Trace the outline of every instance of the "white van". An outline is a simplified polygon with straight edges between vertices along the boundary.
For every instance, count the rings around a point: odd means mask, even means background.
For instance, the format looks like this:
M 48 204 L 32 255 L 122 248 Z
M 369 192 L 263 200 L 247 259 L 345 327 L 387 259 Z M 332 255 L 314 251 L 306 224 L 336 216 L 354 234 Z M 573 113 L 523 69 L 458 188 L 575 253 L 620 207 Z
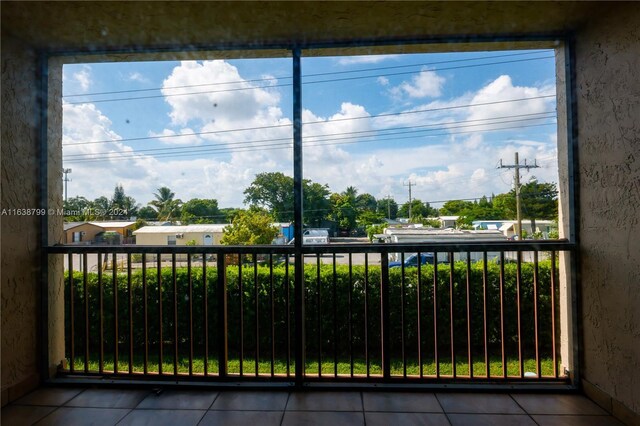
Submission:
M 327 229 L 307 229 L 303 231 L 303 244 L 329 244 L 329 233 Z M 294 244 L 294 238 L 288 244 Z

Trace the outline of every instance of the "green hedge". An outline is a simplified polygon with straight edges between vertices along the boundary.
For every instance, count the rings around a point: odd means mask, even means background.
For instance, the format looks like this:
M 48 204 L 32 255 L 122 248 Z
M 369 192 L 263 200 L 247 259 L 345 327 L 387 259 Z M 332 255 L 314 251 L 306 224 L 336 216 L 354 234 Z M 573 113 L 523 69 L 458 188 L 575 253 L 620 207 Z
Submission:
M 305 308 L 306 320 L 305 326 L 307 358 L 316 358 L 320 347 L 322 357 L 347 356 L 352 349 L 356 357 L 364 357 L 366 340 L 371 359 L 379 359 L 381 335 L 380 318 L 380 266 L 354 266 L 336 265 L 321 265 L 319 272 L 315 264 L 304 266 L 306 298 Z M 260 355 L 270 357 L 273 346 L 275 358 L 283 359 L 287 354 L 289 320 L 292 356 L 294 349 L 294 268 L 274 267 L 272 271 L 265 266 L 227 266 L 228 315 L 227 319 L 229 357 L 238 357 L 242 343 L 245 356 L 255 356 L 257 330 Z M 450 324 L 450 264 L 440 264 L 437 273 L 437 326 L 434 328 L 433 286 L 435 267 L 428 265 L 421 267 L 420 304 L 420 329 L 418 325 L 418 268 L 406 268 L 403 279 L 401 268 L 390 269 L 390 333 L 392 356 L 401 357 L 403 334 L 401 304 L 404 287 L 404 347 L 406 356 L 416 356 L 418 349 L 418 329 L 422 354 L 434 354 L 435 331 L 438 335 L 440 357 L 450 356 L 451 339 Z M 194 262 L 190 278 L 186 268 L 176 268 L 175 285 L 171 268 L 161 268 L 162 296 L 162 329 L 165 354 L 172 355 L 174 344 L 174 296 L 177 301 L 177 331 L 179 353 L 185 355 L 193 344 L 195 355 L 202 356 L 205 346 L 205 322 L 208 329 L 208 356 L 217 357 L 218 326 L 217 273 L 216 267 L 207 267 L 205 280 L 201 264 Z M 131 342 L 137 354 L 145 345 L 143 274 L 139 269 L 131 272 L 130 293 L 127 273 L 116 273 L 118 313 L 118 338 L 120 355 L 127 354 Z M 113 353 L 114 320 L 113 274 L 104 272 L 101 287 L 96 273 L 87 274 L 89 343 L 92 355 L 100 348 L 100 321 L 99 296 L 102 291 L 103 346 L 106 353 Z M 457 354 L 466 354 L 468 341 L 467 302 L 467 266 L 465 262 L 455 262 L 453 272 L 453 294 L 454 344 Z M 469 286 L 471 346 L 475 354 L 484 352 L 483 263 L 479 262 L 470 265 Z M 505 345 L 509 353 L 518 353 L 517 269 L 515 264 L 505 264 L 504 269 L 503 307 Z M 490 262 L 487 266 L 487 339 L 494 355 L 501 345 L 500 286 L 500 265 Z M 534 339 L 533 264 L 523 263 L 521 268 L 520 323 L 524 353 L 530 354 L 535 350 Z M 538 273 L 539 281 L 538 313 L 539 347 L 542 352 L 551 350 L 550 261 L 540 261 Z M 157 268 L 146 268 L 147 336 L 150 352 L 158 351 L 160 339 Z M 84 282 L 82 272 L 73 272 L 75 356 L 84 354 L 85 336 Z M 65 274 L 65 315 L 67 354 L 70 354 L 71 311 L 69 277 Z M 240 273 L 242 285 L 243 341 L 240 332 Z M 133 331 L 131 335 L 129 321 L 129 293 L 131 297 Z M 258 314 L 256 322 L 256 279 L 258 284 Z M 207 316 L 205 320 L 204 286 L 206 282 Z M 190 281 L 193 295 L 190 304 L 189 289 Z M 289 291 L 289 310 L 287 310 L 287 286 Z M 193 330 L 188 326 L 193 317 Z

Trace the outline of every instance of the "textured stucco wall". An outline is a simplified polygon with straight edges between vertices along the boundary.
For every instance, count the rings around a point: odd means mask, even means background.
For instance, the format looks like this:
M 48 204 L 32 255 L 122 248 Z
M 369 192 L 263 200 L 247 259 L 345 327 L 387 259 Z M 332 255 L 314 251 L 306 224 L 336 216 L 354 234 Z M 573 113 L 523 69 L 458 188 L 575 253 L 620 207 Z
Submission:
M 3 393 L 10 387 L 32 379 L 37 372 L 38 335 L 37 314 L 39 300 L 38 293 L 40 255 L 39 246 L 39 216 L 26 216 L 6 215 L 1 217 L 1 285 L 2 335 L 1 343 L 2 357 L 2 371 L 1 376 Z M 1 188 L 1 208 L 38 208 L 38 169 L 37 122 L 36 59 L 34 52 L 14 40 L 2 37 L 2 79 Z
M 48 83 L 47 130 L 47 165 L 48 171 L 47 200 L 48 208 L 56 211 L 63 207 L 62 154 L 62 68 L 63 60 L 57 57 L 49 58 L 47 79 Z M 63 274 L 63 255 L 49 255 L 48 260 L 48 334 L 49 346 L 48 355 L 49 375 L 54 377 L 56 368 L 64 357 L 64 297 Z M 48 215 L 48 244 L 60 243 L 63 235 L 63 215 Z
M 580 211 L 579 220 L 581 245 L 581 300 L 583 335 L 583 378 L 636 412 L 640 414 L 640 237 L 640 123 L 640 7 L 630 4 L 614 10 L 576 34 L 576 82 L 580 156 Z
M 362 38 L 403 38 L 445 35 L 520 34 L 561 31 L 574 27 L 595 7 L 589 2 L 572 1 L 537 4 L 529 1 L 509 2 L 468 2 L 408 1 L 305 1 L 301 2 L 281 1 L 268 1 L 241 2 L 229 1 L 117 2 L 103 1 L 39 2 L 37 7 L 21 2 L 3 1 L 3 16 L 8 16 L 2 30 L 26 33 L 33 44 L 63 49 L 78 48 L 87 50 L 121 46 L 160 46 L 173 45 L 185 48 L 210 44 L 218 45 L 251 44 L 257 46 L 280 42 L 335 41 Z

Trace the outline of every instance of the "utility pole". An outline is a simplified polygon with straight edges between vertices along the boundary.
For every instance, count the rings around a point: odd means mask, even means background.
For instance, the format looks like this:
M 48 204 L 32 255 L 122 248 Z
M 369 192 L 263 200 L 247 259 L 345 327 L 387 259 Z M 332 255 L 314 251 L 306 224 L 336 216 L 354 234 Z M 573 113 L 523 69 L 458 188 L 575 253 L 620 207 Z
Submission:
M 403 186 L 408 186 L 409 196 L 409 223 L 411 223 L 412 213 L 412 209 L 411 205 L 412 201 L 412 186 L 416 185 L 415 184 L 409 180 L 407 184 L 403 184 Z
M 70 180 L 72 179 L 68 178 L 68 174 L 72 172 L 72 168 L 68 168 L 63 170 L 64 177 L 63 180 L 65 184 L 64 193 L 64 200 L 66 203 L 67 199 L 67 185 Z
M 527 169 L 527 171 L 533 168 L 539 168 L 535 159 L 533 165 L 528 165 L 525 159 L 524 164 L 519 164 L 519 154 L 517 151 L 515 154 L 515 163 L 512 165 L 504 165 L 501 158 L 499 168 L 514 168 L 514 180 L 516 199 L 517 227 L 517 231 L 518 239 L 522 241 L 522 229 L 521 206 L 520 183 L 520 169 Z M 532 232 L 536 232 L 533 229 Z
M 386 198 L 387 200 L 388 219 L 391 220 L 390 213 L 391 209 L 390 208 L 391 195 L 389 193 Z

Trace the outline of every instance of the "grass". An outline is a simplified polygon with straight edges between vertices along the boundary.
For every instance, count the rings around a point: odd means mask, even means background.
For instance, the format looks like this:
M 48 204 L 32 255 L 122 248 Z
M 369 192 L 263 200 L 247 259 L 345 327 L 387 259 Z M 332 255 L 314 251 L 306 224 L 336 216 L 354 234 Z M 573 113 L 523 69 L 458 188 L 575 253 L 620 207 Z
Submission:
M 490 377 L 502 377 L 503 373 L 501 357 L 493 357 L 489 359 Z M 506 359 L 507 377 L 519 378 L 519 363 L 517 358 Z M 364 359 L 354 359 L 353 366 L 353 376 L 367 376 L 367 365 Z M 432 359 L 423 359 L 422 372 L 423 376 L 436 376 L 436 362 Z M 337 365 L 337 375 L 342 376 L 351 376 L 351 364 L 348 359 L 339 359 Z M 542 377 L 553 377 L 553 360 L 549 358 L 540 359 Z M 406 376 L 420 376 L 420 365 L 416 359 L 407 359 Z M 244 359 L 242 371 L 245 376 L 253 376 L 257 373 L 255 359 Z M 452 364 L 450 359 L 441 359 L 439 363 L 439 375 L 444 376 L 453 376 Z M 260 359 L 258 363 L 258 374 L 266 376 L 272 375 L 271 359 Z M 456 359 L 456 376 L 469 377 L 469 366 L 467 360 Z M 275 359 L 273 367 L 273 374 L 279 376 L 285 376 L 287 372 L 286 359 Z M 321 367 L 322 376 L 333 377 L 336 369 L 332 360 L 323 360 Z M 238 358 L 229 358 L 227 369 L 229 375 L 240 375 L 240 363 Z M 162 368 L 163 374 L 174 375 L 173 357 L 169 355 L 163 358 Z M 391 376 L 403 376 L 405 371 L 401 360 L 391 360 Z M 380 359 L 369 361 L 369 375 L 374 376 L 382 376 L 382 370 Z M 195 357 L 191 365 L 193 374 L 204 374 L 204 357 Z M 485 364 L 484 360 L 473 362 L 474 377 L 486 377 Z M 189 359 L 185 357 L 179 357 L 177 365 L 178 374 L 189 374 Z M 316 359 L 306 363 L 305 375 L 318 376 L 318 363 Z M 133 373 L 144 373 L 143 357 L 134 356 L 132 367 Z M 127 355 L 118 358 L 118 372 L 127 374 L 129 370 L 129 363 Z M 157 356 L 149 356 L 148 367 L 148 373 L 157 374 L 159 370 L 158 360 Z M 217 375 L 219 370 L 217 359 L 209 359 L 207 367 L 208 374 Z M 536 364 L 535 359 L 524 359 L 524 372 L 536 372 Z M 90 357 L 88 365 L 88 372 L 99 372 L 99 361 L 97 357 Z M 105 356 L 103 364 L 103 370 L 108 373 L 113 371 L 113 356 Z M 83 357 L 75 357 L 74 367 L 77 372 L 84 372 L 85 365 Z M 295 362 L 292 358 L 289 370 L 290 375 L 295 375 Z

